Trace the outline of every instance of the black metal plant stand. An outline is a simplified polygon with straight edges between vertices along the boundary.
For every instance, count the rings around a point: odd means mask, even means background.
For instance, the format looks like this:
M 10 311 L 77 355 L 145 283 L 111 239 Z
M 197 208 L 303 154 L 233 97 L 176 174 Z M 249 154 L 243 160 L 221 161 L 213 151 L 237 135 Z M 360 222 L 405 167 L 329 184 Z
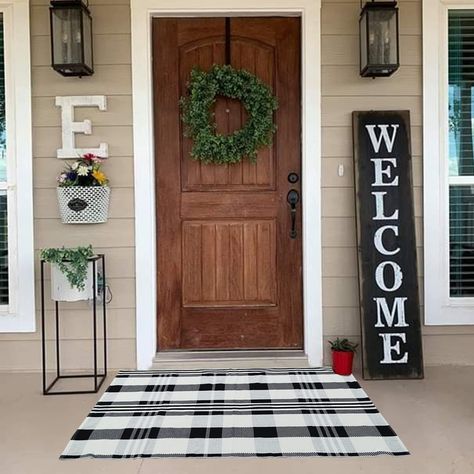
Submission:
M 107 343 L 106 320 L 106 287 L 105 254 L 99 254 L 89 259 L 92 263 L 93 269 L 92 273 L 93 277 L 92 321 L 93 323 L 93 353 L 94 369 L 93 373 L 83 374 L 65 375 L 61 374 L 60 351 L 59 318 L 59 301 L 55 301 L 55 336 L 56 358 L 56 375 L 51 383 L 47 384 L 46 349 L 45 316 L 45 296 L 44 267 L 45 261 L 41 259 L 41 318 L 42 340 L 42 369 L 43 395 L 50 395 L 80 394 L 87 393 L 97 393 L 104 381 L 107 375 Z M 103 345 L 103 371 L 99 373 L 98 364 L 98 355 L 97 332 L 98 325 L 97 304 L 97 262 L 101 260 L 103 286 L 102 303 Z M 60 390 L 51 391 L 58 381 L 64 379 L 83 379 L 86 378 L 92 378 L 94 383 L 94 389 L 58 391 Z

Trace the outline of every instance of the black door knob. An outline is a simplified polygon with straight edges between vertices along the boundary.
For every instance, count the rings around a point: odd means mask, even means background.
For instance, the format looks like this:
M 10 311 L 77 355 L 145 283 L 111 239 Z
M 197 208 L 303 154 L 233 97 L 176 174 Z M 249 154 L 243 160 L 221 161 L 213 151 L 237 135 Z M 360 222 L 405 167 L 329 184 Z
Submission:
M 287 201 L 290 207 L 291 226 L 290 233 L 290 238 L 294 239 L 297 237 L 296 224 L 296 219 L 297 205 L 299 201 L 299 194 L 294 188 L 288 192 L 287 197 Z

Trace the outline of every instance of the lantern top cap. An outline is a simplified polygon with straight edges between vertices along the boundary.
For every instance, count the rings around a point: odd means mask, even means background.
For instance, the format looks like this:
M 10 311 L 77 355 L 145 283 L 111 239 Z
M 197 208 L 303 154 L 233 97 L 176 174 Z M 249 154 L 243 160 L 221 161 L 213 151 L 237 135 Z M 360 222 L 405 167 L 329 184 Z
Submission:
M 89 2 L 89 0 L 51 0 L 50 3 L 51 7 L 79 7 L 88 10 Z
M 393 9 L 397 7 L 397 2 L 395 1 L 372 1 L 370 2 L 366 2 L 364 6 L 362 8 L 361 14 L 368 10 L 377 9 L 385 9 L 385 8 L 389 9 L 389 8 Z

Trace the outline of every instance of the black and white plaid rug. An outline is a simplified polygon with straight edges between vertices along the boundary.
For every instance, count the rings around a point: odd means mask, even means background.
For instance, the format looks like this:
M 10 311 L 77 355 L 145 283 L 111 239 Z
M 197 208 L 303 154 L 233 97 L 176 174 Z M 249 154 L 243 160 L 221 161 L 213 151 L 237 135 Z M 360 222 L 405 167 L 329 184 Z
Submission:
M 387 454 L 400 455 L 409 454 L 404 445 L 353 377 L 336 375 L 329 369 L 315 369 L 192 370 L 182 371 L 124 371 L 120 372 L 69 442 L 60 458 L 97 457 L 125 458 L 142 457 L 299 456 L 354 456 Z

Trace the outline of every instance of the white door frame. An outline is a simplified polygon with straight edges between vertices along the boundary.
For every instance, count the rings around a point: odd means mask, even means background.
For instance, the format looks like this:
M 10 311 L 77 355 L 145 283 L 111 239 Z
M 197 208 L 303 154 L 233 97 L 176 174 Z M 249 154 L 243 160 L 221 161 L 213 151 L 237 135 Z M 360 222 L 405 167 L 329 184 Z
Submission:
M 157 303 L 155 179 L 154 166 L 154 151 L 151 22 L 151 17 L 242 16 L 296 15 L 301 17 L 302 27 L 302 190 L 303 216 L 304 350 L 312 367 L 322 365 L 323 351 L 321 257 L 321 144 L 320 21 L 321 0 L 219 0 L 140 0 L 131 2 L 132 71 L 133 107 L 135 212 L 136 279 L 136 349 L 138 369 L 149 369 L 156 353 L 156 309 Z

